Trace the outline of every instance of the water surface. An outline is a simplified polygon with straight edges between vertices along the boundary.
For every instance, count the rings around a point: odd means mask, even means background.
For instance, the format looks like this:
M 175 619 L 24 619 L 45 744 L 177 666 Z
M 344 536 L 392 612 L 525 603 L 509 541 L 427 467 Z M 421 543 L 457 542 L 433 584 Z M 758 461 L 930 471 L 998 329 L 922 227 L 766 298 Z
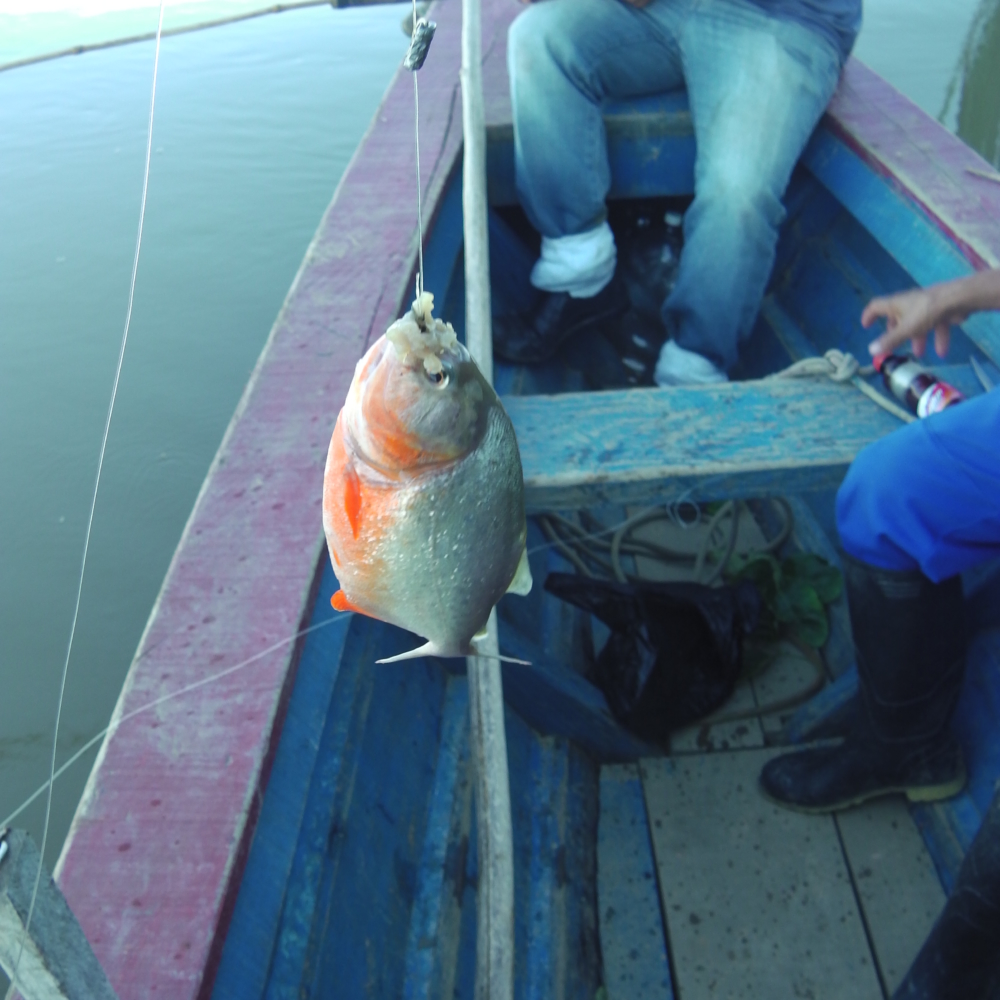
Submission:
M 106 725 L 135 648 L 198 490 L 313 232 L 408 43 L 398 27 L 404 10 L 393 7 L 298 11 L 166 39 L 162 45 L 146 223 L 130 334 L 96 516 L 60 743 L 62 758 Z M 98 451 L 124 323 L 142 183 L 153 44 L 140 43 L 0 73 L 0 496 L 0 821 L 44 780 Z M 89 769 L 90 756 L 58 784 L 50 844 L 59 849 Z M 39 804 L 18 821 L 39 834 L 42 811 Z

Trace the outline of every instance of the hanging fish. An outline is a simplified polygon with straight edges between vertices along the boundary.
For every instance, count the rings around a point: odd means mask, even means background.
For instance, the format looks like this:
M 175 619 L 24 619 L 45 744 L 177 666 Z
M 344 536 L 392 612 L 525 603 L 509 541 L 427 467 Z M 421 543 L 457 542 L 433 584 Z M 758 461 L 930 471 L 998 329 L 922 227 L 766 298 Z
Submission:
M 433 295 L 421 292 L 409 313 L 394 323 L 360 360 L 333 433 L 326 464 L 323 499 L 324 527 L 333 565 L 341 587 L 330 601 L 335 609 L 356 611 L 400 626 L 427 638 L 426 645 L 380 663 L 429 655 L 449 657 L 475 655 L 491 610 L 506 591 L 527 595 L 532 583 L 527 560 L 523 475 L 513 427 L 496 394 L 448 324 L 432 317 Z

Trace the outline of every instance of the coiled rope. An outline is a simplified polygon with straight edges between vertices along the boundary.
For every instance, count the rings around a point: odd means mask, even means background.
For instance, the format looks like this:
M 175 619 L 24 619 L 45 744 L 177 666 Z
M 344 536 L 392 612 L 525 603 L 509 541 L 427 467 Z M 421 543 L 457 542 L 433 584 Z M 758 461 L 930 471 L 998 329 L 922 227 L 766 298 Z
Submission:
M 788 378 L 811 377 L 827 377 L 837 383 L 845 384 L 849 382 L 878 405 L 901 420 L 908 423 L 914 420 L 914 416 L 883 395 L 863 380 L 862 376 L 874 375 L 875 369 L 872 365 L 862 366 L 853 355 L 836 349 L 830 349 L 821 356 L 805 358 L 794 363 L 781 371 L 766 377 L 763 381 Z

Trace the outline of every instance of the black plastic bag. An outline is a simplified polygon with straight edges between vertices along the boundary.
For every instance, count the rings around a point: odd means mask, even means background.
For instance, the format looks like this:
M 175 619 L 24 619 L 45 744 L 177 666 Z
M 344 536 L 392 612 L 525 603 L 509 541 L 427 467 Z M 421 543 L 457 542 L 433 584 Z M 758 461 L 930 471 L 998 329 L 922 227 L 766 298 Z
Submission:
M 752 583 L 715 588 L 691 583 L 617 582 L 554 572 L 546 580 L 545 589 L 562 599 L 596 616 L 611 629 L 612 634 L 596 659 L 593 679 L 603 692 L 614 715 L 623 726 L 644 739 L 661 744 L 672 730 L 683 727 L 714 711 L 731 696 L 741 669 L 743 639 L 755 626 L 761 601 Z

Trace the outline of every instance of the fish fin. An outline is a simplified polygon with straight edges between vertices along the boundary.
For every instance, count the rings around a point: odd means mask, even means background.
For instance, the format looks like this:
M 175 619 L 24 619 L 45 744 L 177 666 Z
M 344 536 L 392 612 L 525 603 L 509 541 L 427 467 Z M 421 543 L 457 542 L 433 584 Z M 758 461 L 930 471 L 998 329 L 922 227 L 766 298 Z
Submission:
M 377 660 L 376 663 L 381 664 L 393 663 L 428 656 L 440 655 L 434 642 L 427 642 L 424 645 L 409 651 L 389 657 Z
M 471 651 L 468 655 L 480 658 L 496 660 L 503 662 L 516 664 L 520 665 L 531 666 L 531 661 L 521 659 L 504 655 L 481 652 L 472 645 Z
M 469 649 L 467 655 L 488 659 L 498 660 L 498 661 L 531 666 L 530 661 L 502 655 L 498 653 L 489 653 L 482 651 L 478 648 L 478 642 L 487 638 L 488 634 L 488 623 L 470 640 Z
M 507 589 L 507 593 L 511 593 L 522 596 L 529 594 L 532 588 L 533 581 L 527 556 L 526 546 L 522 551 L 520 559 L 513 579 Z
M 339 589 L 331 598 L 330 603 L 335 610 L 342 612 L 356 612 L 371 617 L 370 613 L 359 607 L 350 601 L 343 590 Z

